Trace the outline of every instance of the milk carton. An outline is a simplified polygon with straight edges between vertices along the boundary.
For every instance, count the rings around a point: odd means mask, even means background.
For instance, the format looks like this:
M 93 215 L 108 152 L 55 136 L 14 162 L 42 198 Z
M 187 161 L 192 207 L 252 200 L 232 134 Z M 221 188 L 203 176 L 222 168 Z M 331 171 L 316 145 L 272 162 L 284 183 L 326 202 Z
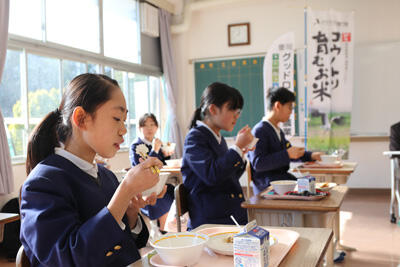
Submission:
M 315 181 L 315 177 L 309 175 L 307 176 L 298 178 L 297 180 L 298 190 L 299 193 L 306 191 L 310 192 L 312 194 L 316 194 Z
M 246 225 L 241 233 L 236 234 L 234 237 L 233 247 L 234 249 L 234 267 L 267 267 L 269 264 L 269 232 L 266 230 L 256 225 L 256 221 L 254 220 Z

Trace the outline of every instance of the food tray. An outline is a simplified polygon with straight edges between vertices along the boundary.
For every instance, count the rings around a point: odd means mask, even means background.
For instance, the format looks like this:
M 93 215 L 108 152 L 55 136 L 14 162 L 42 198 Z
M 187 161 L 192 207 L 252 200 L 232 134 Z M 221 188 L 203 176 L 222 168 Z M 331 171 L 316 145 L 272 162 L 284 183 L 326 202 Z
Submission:
M 342 168 L 343 166 L 343 162 L 327 163 L 325 163 L 323 164 L 317 161 L 313 162 L 307 162 L 299 166 L 298 168 Z
M 280 195 L 276 193 L 271 189 L 265 191 L 260 194 L 260 196 L 266 199 L 277 200 L 300 200 L 311 201 L 320 200 L 330 195 L 330 193 L 328 192 L 324 192 L 317 190 L 317 193 L 319 193 L 319 195 L 302 196 L 292 195 Z
M 277 267 L 287 254 L 298 238 L 300 234 L 295 231 L 283 229 L 271 229 L 265 228 L 274 236 L 278 239 L 278 243 L 270 248 L 269 267 Z M 209 249 L 205 249 L 202 254 L 200 260 L 197 264 L 193 265 L 195 267 L 211 267 L 209 266 L 230 267 L 234 265 L 233 256 L 227 256 L 218 254 L 213 252 Z M 150 262 L 153 266 L 168 267 L 172 266 L 165 264 L 157 254 L 149 254 Z

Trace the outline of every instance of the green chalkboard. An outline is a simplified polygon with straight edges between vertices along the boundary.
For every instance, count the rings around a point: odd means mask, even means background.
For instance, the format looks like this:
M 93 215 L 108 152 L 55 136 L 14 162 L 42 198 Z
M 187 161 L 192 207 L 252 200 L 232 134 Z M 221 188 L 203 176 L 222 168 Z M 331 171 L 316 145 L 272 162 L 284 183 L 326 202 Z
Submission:
M 239 130 L 247 124 L 252 128 L 255 124 L 261 120 L 264 115 L 263 70 L 264 57 L 250 57 L 246 58 L 224 60 L 204 61 L 195 63 L 195 84 L 196 106 L 199 106 L 202 93 L 207 86 L 214 82 L 220 82 L 225 83 L 239 90 L 244 98 L 244 106 L 240 117 L 233 131 L 231 132 L 222 131 L 222 135 L 226 137 L 231 137 L 235 136 Z

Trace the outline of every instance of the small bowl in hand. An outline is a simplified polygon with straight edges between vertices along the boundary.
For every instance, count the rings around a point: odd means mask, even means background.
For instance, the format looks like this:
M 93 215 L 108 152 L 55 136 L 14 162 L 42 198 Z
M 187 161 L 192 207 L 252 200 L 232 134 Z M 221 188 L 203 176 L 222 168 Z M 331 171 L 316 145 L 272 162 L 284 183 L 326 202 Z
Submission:
M 148 196 L 152 194 L 154 191 L 156 194 L 156 195 L 160 194 L 163 189 L 165 184 L 166 184 L 167 178 L 169 177 L 170 173 L 168 172 L 163 172 L 159 174 L 159 180 L 157 184 L 149 189 L 146 190 L 142 192 L 142 196 Z
M 168 143 L 163 143 L 161 147 L 161 150 L 166 153 L 168 153 L 168 154 L 173 152 L 175 151 L 176 143 L 166 142 Z

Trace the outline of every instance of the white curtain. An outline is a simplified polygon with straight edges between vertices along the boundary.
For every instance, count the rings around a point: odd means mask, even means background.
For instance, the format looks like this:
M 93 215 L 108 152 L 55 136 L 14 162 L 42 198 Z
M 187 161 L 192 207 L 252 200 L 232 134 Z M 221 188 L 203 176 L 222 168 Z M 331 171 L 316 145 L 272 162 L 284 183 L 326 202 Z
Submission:
M 165 129 L 169 130 L 168 136 L 169 140 L 176 143 L 176 157 L 178 158 L 182 157 L 183 145 L 182 138 L 179 125 L 177 120 L 176 95 L 178 94 L 177 81 L 177 75 L 176 68 L 172 51 L 172 45 L 170 27 L 170 13 L 162 9 L 159 10 L 160 36 L 161 50 L 163 71 L 165 79 L 166 86 L 166 90 L 168 101 L 168 121 L 170 125 Z
M 0 109 L 0 194 L 8 194 L 14 192 L 14 183 L 12 169 L 11 160 L 7 138 L 5 128 L 4 118 Z M 1 0 L 0 3 L 0 83 L 3 72 L 6 57 L 7 45 L 8 34 L 9 14 L 9 0 Z

